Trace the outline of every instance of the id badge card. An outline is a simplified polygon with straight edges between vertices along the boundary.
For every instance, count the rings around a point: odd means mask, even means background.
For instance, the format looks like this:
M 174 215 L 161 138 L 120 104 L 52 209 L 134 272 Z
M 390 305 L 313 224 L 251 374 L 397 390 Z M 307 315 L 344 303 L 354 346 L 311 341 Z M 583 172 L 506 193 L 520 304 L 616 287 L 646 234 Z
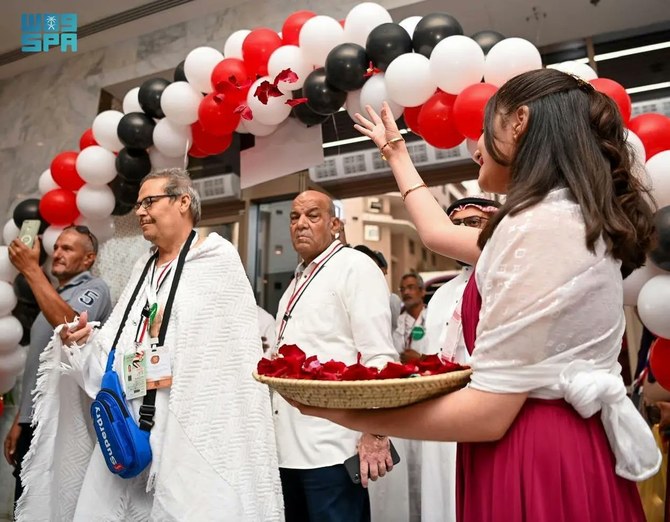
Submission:
M 147 353 L 147 369 L 146 388 L 150 390 L 154 389 L 169 388 L 172 383 L 172 373 L 170 353 L 168 346 L 153 346 Z
M 145 351 L 125 354 L 123 358 L 123 374 L 124 386 L 126 394 L 126 398 L 129 400 L 145 396 L 147 391 L 146 360 Z

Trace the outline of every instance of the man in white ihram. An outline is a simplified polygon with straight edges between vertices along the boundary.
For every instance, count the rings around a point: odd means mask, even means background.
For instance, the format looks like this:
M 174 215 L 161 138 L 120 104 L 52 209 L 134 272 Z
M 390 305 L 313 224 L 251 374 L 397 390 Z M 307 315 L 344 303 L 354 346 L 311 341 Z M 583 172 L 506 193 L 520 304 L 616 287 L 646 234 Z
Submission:
M 140 275 L 151 257 L 147 253 L 137 262 L 125 290 L 106 324 L 94 332 L 83 313 L 76 326 L 64 327 L 45 351 L 37 387 L 34 452 L 27 456 L 22 476 L 26 488 L 18 504 L 18 520 L 91 520 L 283 521 L 283 509 L 268 391 L 250 377 L 261 354 L 255 300 L 235 248 L 217 234 L 192 239 L 180 276 L 171 269 L 200 217 L 200 201 L 185 170 L 171 169 L 148 175 L 141 186 L 135 210 L 145 239 L 153 243 L 157 257 L 142 284 Z M 170 315 L 166 308 L 167 325 L 164 346 L 170 351 L 172 386 L 157 389 L 150 441 L 153 459 L 142 473 L 126 480 L 108 471 L 101 450 L 91 434 L 91 418 L 79 387 L 91 398 L 97 394 L 114 336 L 121 327 L 113 369 L 122 377 L 129 366 L 124 358 L 149 348 L 149 339 L 154 340 L 172 284 L 170 278 L 179 280 Z M 132 416 L 137 423 L 142 396 L 127 401 Z M 158 309 L 150 323 L 143 312 L 151 300 Z M 142 288 L 133 304 L 129 305 L 134 288 Z M 125 309 L 130 310 L 127 320 L 121 325 Z

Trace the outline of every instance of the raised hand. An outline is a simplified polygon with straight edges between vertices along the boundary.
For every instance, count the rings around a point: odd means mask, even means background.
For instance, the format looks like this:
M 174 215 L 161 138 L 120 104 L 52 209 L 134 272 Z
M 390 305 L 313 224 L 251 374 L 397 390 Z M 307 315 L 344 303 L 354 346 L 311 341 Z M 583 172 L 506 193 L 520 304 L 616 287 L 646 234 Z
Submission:
M 381 118 L 368 104 L 365 108 L 368 114 L 369 119 L 358 113 L 355 114 L 355 118 L 359 123 L 355 124 L 354 128 L 362 134 L 372 139 L 376 146 L 381 149 L 386 144 L 392 140 L 402 138 L 401 134 L 396 124 L 394 116 L 388 104 L 383 102 L 381 114 Z

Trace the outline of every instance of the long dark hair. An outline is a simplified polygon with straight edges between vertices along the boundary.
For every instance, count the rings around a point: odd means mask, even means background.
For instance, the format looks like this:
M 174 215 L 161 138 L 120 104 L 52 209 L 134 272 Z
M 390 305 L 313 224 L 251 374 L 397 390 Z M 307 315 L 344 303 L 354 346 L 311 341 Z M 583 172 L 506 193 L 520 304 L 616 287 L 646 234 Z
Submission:
M 597 240 L 602 236 L 608 251 L 614 258 L 621 260 L 624 277 L 645 262 L 646 252 L 651 248 L 654 231 L 652 201 L 648 191 L 631 172 L 632 152 L 626 142 L 625 131 L 618 108 L 609 97 L 596 91 L 591 85 L 563 72 L 550 69 L 541 69 L 519 75 L 507 82 L 491 99 L 486 108 L 484 137 L 487 151 L 496 162 L 510 167 L 510 180 L 506 202 L 480 235 L 479 245 L 482 249 L 499 223 L 507 214 L 514 215 L 540 202 L 553 189 L 567 186 L 580 207 L 585 221 L 587 249 L 593 251 Z M 506 157 L 495 144 L 494 119 L 498 113 L 504 121 L 522 105 L 529 108 L 528 124 L 511 159 Z

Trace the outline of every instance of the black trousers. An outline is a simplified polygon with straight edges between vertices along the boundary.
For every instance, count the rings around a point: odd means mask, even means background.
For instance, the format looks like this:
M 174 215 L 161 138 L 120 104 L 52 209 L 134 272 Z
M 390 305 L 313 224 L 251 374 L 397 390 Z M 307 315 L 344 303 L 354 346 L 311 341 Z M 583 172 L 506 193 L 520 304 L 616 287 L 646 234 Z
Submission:
M 22 462 L 30 447 L 33 433 L 33 429 L 29 423 L 19 423 L 22 429 L 16 445 L 15 455 L 16 466 L 13 473 L 16 480 L 15 489 L 15 503 L 19 499 L 23 491 L 23 489 L 20 478 L 20 474 L 22 469 Z
M 285 505 L 285 522 L 370 522 L 370 504 L 368 490 L 352 482 L 344 466 L 340 464 L 323 468 L 309 469 L 292 469 L 280 468 L 280 474 Z

